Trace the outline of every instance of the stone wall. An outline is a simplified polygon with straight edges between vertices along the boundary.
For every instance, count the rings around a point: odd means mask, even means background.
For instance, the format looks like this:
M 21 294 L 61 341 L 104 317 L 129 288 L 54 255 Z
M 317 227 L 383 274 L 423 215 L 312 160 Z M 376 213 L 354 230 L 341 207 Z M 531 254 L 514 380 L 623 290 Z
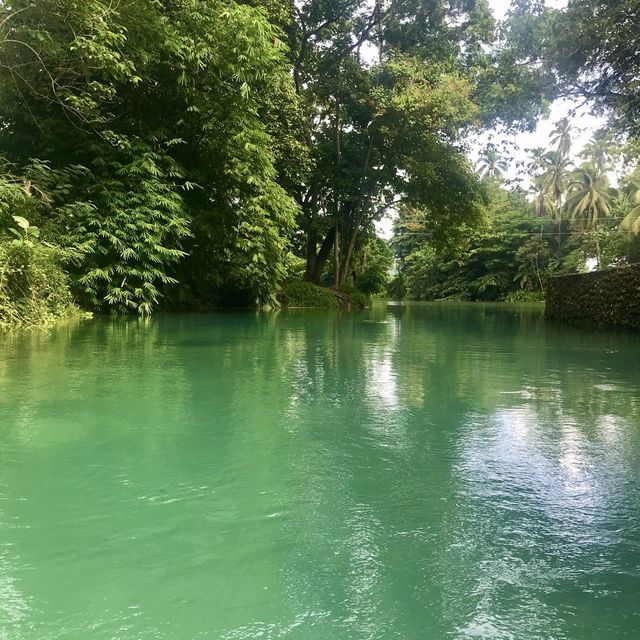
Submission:
M 614 327 L 632 329 L 640 329 L 640 264 L 588 273 L 567 275 L 551 278 L 548 284 L 546 302 L 546 319 L 576 325 L 599 327 Z

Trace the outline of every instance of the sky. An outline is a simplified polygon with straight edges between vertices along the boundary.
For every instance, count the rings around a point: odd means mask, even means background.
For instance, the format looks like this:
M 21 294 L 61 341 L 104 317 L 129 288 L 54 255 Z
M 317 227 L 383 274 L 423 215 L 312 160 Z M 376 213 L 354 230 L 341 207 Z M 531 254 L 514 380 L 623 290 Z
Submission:
M 505 178 L 515 181 L 526 190 L 530 185 L 530 179 L 526 171 L 515 168 L 518 160 L 528 161 L 527 149 L 548 146 L 550 134 L 556 122 L 567 115 L 573 109 L 577 110 L 572 122 L 573 129 L 571 157 L 577 159 L 584 146 L 588 143 L 598 129 L 604 126 L 606 122 L 605 118 L 591 115 L 588 106 L 582 106 L 574 100 L 561 99 L 554 102 L 550 108 L 549 117 L 540 120 L 534 132 L 520 133 L 505 135 L 497 131 L 487 131 L 477 136 L 470 146 L 469 158 L 475 164 L 482 149 L 490 142 L 494 143 L 499 150 L 511 158 Z M 503 19 L 510 6 L 510 0 L 488 0 L 497 21 Z M 378 234 L 389 239 L 392 234 L 392 218 L 388 217 L 376 224 Z M 566 4 L 566 0 L 546 0 L 547 6 L 561 7 Z M 501 144 L 504 139 L 507 144 Z

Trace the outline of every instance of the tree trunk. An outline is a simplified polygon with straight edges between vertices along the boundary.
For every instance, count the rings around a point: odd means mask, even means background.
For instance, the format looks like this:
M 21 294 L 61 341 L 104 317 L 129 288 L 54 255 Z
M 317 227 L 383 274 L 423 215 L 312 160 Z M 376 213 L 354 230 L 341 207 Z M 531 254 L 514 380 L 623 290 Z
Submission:
M 342 283 L 342 280 L 340 268 L 340 234 L 338 230 L 336 230 L 334 235 L 335 235 L 334 247 L 333 284 L 333 289 L 339 289 Z
M 356 242 L 364 216 L 362 209 L 356 218 L 354 225 L 344 256 L 341 269 L 341 280 L 340 284 L 343 285 L 347 274 L 349 273 L 350 263 Z
M 341 280 L 340 284 L 343 285 L 349 270 L 350 262 L 358 235 L 363 222 L 366 210 L 371 200 L 371 196 L 370 192 L 365 192 L 365 185 L 368 175 L 373 148 L 375 134 L 373 131 L 370 135 L 368 147 L 363 168 L 359 195 L 356 207 L 354 208 L 355 218 L 350 238 L 341 266 Z
M 349 241 L 344 258 L 342 265 L 341 278 L 340 285 L 343 286 L 346 279 L 346 275 L 349 273 L 350 263 L 358 233 L 358 229 L 354 228 Z
M 317 231 L 311 224 L 307 230 L 307 245 L 306 266 L 304 280 L 309 282 L 313 282 L 316 271 L 317 257 L 318 259 L 317 250 Z
M 325 237 L 318 252 L 317 249 L 315 234 L 310 234 L 307 249 L 307 263 L 304 280 L 316 284 L 320 284 L 320 280 L 327 260 L 328 259 L 335 241 L 335 227 L 331 227 Z M 314 236 L 312 244 L 311 240 L 311 235 Z
M 340 263 L 340 208 L 339 193 L 338 189 L 334 189 L 334 204 L 335 228 L 333 278 L 333 289 L 339 289 L 341 284 Z M 339 173 L 341 168 L 341 105 L 339 100 L 336 96 L 336 123 L 335 127 L 336 147 L 336 167 Z M 338 84 L 338 90 L 340 87 L 340 66 L 339 64 L 337 80 Z

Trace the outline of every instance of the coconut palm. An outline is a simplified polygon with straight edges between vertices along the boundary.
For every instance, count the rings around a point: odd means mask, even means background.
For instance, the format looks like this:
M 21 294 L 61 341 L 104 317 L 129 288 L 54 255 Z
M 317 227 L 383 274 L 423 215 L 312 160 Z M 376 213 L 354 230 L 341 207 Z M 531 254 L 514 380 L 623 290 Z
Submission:
M 528 150 L 531 154 L 531 159 L 528 166 L 529 171 L 536 172 L 543 168 L 544 164 L 543 158 L 547 151 L 544 147 L 536 147 Z
M 544 168 L 543 179 L 549 192 L 555 203 L 559 206 L 564 195 L 567 179 L 569 174 L 569 170 L 572 165 L 571 161 L 558 151 L 550 151 L 542 156 L 543 168 Z
M 620 225 L 620 230 L 632 233 L 636 235 L 640 234 L 640 171 L 636 170 L 629 178 L 623 188 L 623 194 L 627 203 L 631 207 Z
M 478 167 L 481 177 L 498 179 L 502 177 L 503 173 L 507 170 L 508 166 L 507 162 L 503 159 L 493 145 L 488 145 L 483 151 L 479 158 Z
M 551 144 L 556 146 L 557 151 L 561 156 L 568 157 L 571 147 L 571 136 L 573 128 L 568 117 L 563 117 L 557 123 L 551 133 Z
M 534 197 L 533 203 L 535 212 L 538 217 L 550 217 L 555 218 L 557 214 L 557 208 L 551 196 L 550 195 L 542 175 L 538 175 L 533 179 L 533 183 L 528 192 Z
M 609 170 L 614 166 L 616 158 L 618 154 L 616 148 L 610 139 L 605 135 L 595 135 L 592 139 L 584 148 L 580 155 L 588 161 L 594 164 L 599 173 L 603 173 Z
M 596 257 L 598 268 L 601 264 L 601 256 L 599 239 L 597 232 L 599 223 L 602 218 L 608 217 L 611 213 L 611 189 L 606 175 L 598 172 L 595 166 L 591 163 L 585 163 L 573 173 L 569 188 L 569 195 L 567 201 L 567 210 L 569 218 L 578 223 L 583 230 L 595 232 L 596 244 Z

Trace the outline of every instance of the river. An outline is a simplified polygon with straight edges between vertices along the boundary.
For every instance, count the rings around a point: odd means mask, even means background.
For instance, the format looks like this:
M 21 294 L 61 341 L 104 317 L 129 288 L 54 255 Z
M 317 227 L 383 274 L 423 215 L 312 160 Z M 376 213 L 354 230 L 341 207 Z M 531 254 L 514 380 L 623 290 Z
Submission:
M 588 331 L 545 325 L 540 307 L 449 304 L 378 305 L 370 311 L 344 314 L 298 310 L 277 313 L 161 316 L 146 321 L 100 319 L 42 334 L 0 338 L 0 640 L 236 640 L 255 639 L 343 640 L 396 639 L 623 640 L 640 638 L 640 336 Z

